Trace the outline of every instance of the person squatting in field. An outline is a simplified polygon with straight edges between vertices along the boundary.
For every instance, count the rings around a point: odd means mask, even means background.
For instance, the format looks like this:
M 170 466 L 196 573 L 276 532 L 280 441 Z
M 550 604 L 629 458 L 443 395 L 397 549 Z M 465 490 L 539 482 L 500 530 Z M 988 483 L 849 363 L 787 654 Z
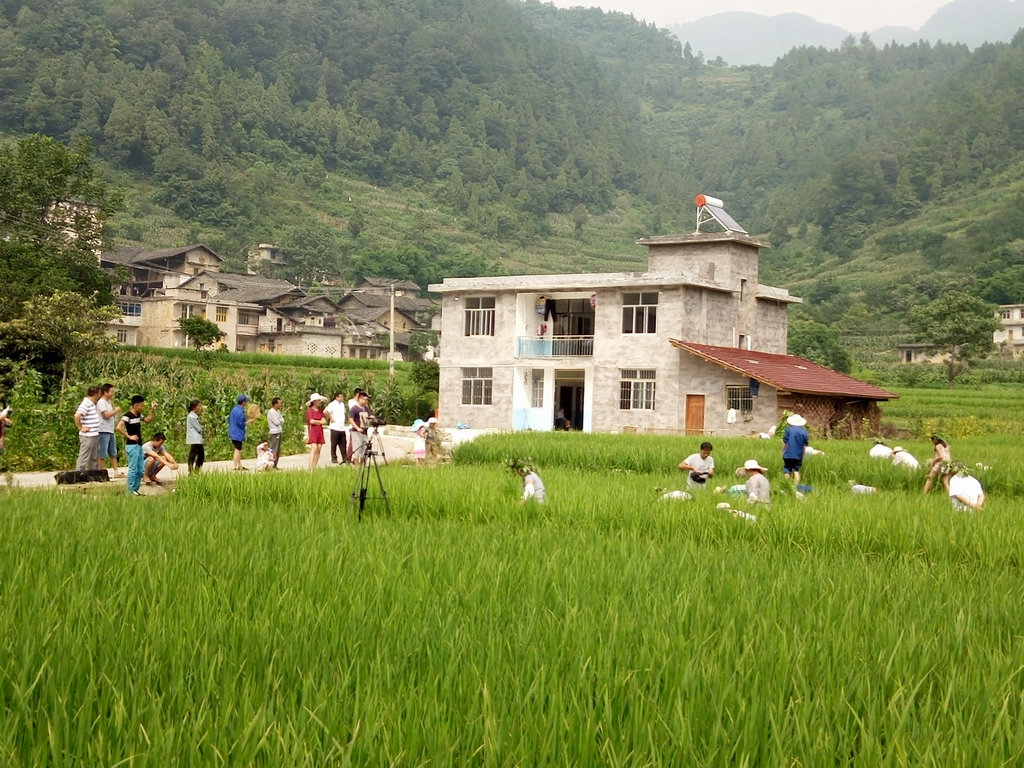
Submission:
M 546 489 L 543 482 L 533 466 L 530 458 L 521 459 L 517 458 L 508 463 L 509 468 L 518 474 L 523 481 L 523 489 L 521 502 L 533 501 L 539 504 L 546 503 Z
M 692 454 L 683 460 L 678 466 L 678 470 L 688 472 L 688 486 L 696 488 L 705 485 L 710 478 L 714 476 L 715 464 L 712 456 L 713 446 L 710 442 L 705 441 L 700 444 L 699 452 Z

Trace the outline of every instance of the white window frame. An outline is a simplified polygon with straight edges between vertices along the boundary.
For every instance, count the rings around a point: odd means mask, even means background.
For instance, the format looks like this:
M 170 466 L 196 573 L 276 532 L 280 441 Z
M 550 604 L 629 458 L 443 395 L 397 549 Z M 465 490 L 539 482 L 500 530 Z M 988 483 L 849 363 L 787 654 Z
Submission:
M 657 334 L 657 306 L 659 302 L 659 292 L 623 292 L 622 297 L 622 334 Z
M 544 407 L 544 395 L 545 373 L 544 369 L 533 369 L 531 375 L 531 408 L 538 409 Z
M 120 302 L 119 307 L 123 316 L 128 317 L 142 317 L 142 304 L 137 302 Z
M 656 411 L 656 369 L 620 369 L 620 410 L 641 410 Z
M 473 368 L 462 368 L 462 405 L 491 405 L 493 400 L 493 367 L 475 367 Z
M 127 329 L 116 329 L 116 336 L 117 342 L 123 344 L 127 343 L 128 339 Z
M 249 326 L 258 324 L 251 321 L 255 318 L 255 314 L 245 310 L 238 310 L 236 316 L 237 320 L 236 325 L 242 325 Z
M 475 336 L 488 336 L 493 337 L 495 333 L 495 319 L 496 297 L 492 296 L 465 297 L 464 312 L 464 336 L 470 337 Z
M 753 409 L 753 397 L 749 385 L 726 385 L 726 409 L 735 409 L 742 413 L 752 413 Z

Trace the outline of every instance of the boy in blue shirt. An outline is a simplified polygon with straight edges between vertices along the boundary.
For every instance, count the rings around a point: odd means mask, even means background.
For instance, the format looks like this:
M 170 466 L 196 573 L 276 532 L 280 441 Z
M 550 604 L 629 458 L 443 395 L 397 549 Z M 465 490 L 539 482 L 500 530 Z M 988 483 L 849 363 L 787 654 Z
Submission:
M 236 400 L 236 405 L 230 413 L 228 418 L 229 436 L 234 448 L 233 461 L 233 467 L 236 471 L 247 469 L 242 464 L 242 450 L 246 435 L 246 427 L 256 419 L 249 419 L 244 406 L 249 399 L 246 395 L 240 394 Z

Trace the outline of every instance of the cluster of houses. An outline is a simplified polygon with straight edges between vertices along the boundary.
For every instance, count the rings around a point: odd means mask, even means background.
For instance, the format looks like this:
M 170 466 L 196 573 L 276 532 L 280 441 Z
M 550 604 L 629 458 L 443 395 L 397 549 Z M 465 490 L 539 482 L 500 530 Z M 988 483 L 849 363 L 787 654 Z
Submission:
M 121 318 L 110 327 L 122 344 L 171 347 L 186 345 L 177 319 L 201 314 L 221 327 L 228 350 L 367 359 L 388 358 L 393 301 L 395 346 L 402 359 L 409 359 L 410 336 L 416 331 L 431 330 L 441 338 L 439 408 L 442 424 L 511 430 L 551 430 L 566 425 L 585 431 L 742 435 L 767 432 L 788 412 L 799 412 L 822 435 L 851 438 L 878 431 L 881 403 L 898 395 L 787 353 L 788 306 L 802 301 L 784 289 L 759 283 L 759 250 L 769 246 L 746 233 L 715 199 L 698 196 L 698 226 L 692 234 L 650 237 L 637 242 L 649 250 L 645 272 L 450 278 L 427 287 L 441 302 L 420 298 L 416 284 L 367 277 L 337 300 L 261 274 L 280 261 L 279 250 L 263 244 L 250 255 L 249 275 L 221 272 L 222 259 L 205 245 L 155 250 L 124 247 L 100 257 L 105 268 L 127 268 L 132 278 L 120 288 Z M 1024 304 L 1001 308 L 1003 325 L 994 341 L 1012 349 L 1024 348 Z M 922 350 L 901 346 L 902 360 L 916 363 Z M 711 220 L 719 231 L 700 231 Z
M 206 245 L 198 244 L 183 247 L 152 250 L 126 246 L 99 256 L 104 268 L 126 270 L 130 278 L 119 286 L 118 301 L 122 315 L 108 328 L 122 345 L 183 348 L 187 342 L 180 328 L 178 318 L 201 316 L 215 323 L 225 335 L 221 342 L 227 350 L 314 356 L 386 360 L 390 352 L 393 301 L 395 358 L 409 359 L 412 334 L 417 331 L 430 331 L 436 303 L 419 297 L 420 287 L 410 281 L 366 277 L 336 300 L 322 292 L 312 293 L 287 281 L 255 274 L 262 261 L 273 264 L 279 252 L 270 245 L 262 245 L 251 255 L 248 275 L 220 271 L 224 260 Z M 424 355 L 433 356 L 429 345 Z

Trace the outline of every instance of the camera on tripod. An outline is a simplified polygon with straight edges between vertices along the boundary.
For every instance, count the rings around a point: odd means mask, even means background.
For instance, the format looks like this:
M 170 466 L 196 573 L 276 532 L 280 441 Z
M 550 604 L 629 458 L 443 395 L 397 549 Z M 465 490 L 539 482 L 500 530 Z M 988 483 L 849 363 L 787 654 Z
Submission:
M 368 417 L 368 426 L 377 428 L 382 427 L 387 425 L 386 419 L 372 415 Z

